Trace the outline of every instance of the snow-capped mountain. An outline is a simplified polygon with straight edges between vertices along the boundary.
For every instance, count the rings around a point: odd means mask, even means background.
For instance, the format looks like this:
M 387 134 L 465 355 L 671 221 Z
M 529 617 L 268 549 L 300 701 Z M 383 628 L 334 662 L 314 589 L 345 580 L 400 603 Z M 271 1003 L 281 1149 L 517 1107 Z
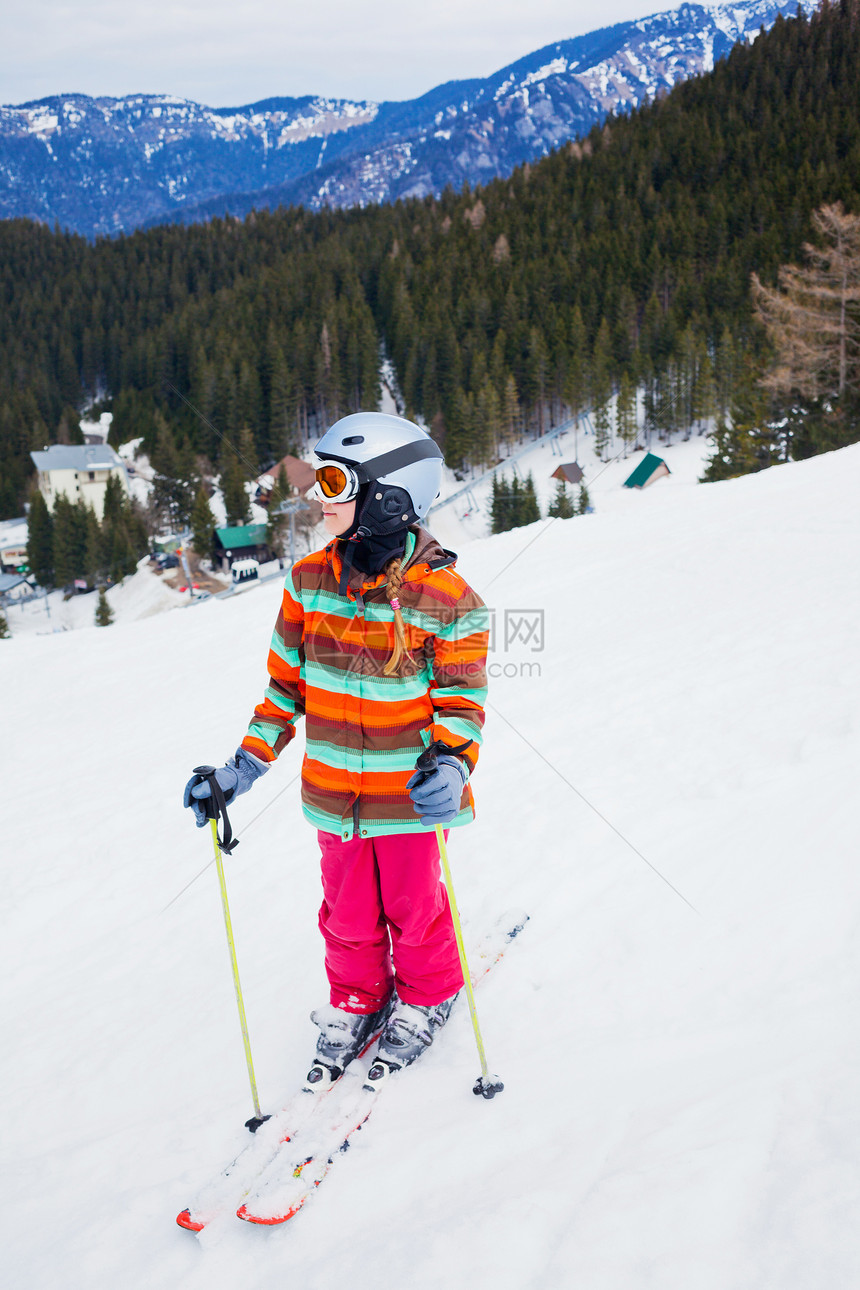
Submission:
M 89 235 L 129 230 L 148 221 L 168 219 L 177 208 L 214 196 L 285 183 L 317 167 L 330 139 L 373 121 L 379 105 L 318 98 L 274 99 L 239 108 L 210 108 L 170 95 L 135 95 L 117 99 L 71 94 L 0 109 L 0 217 L 23 216 L 58 223 Z
M 734 4 L 692 4 L 546 46 L 484 79 L 447 83 L 412 101 L 380 103 L 306 97 L 270 99 L 238 108 L 210 108 L 172 96 L 136 95 L 115 99 L 70 94 L 0 109 L 0 217 L 24 216 L 61 224 L 87 234 L 112 233 L 173 219 L 197 220 L 228 211 L 241 216 L 253 207 L 295 202 L 311 207 L 360 205 L 440 192 L 447 184 L 482 183 L 583 134 L 610 113 L 632 108 L 689 77 L 708 70 L 740 40 L 749 40 L 778 17 L 795 15 L 798 0 L 742 0 Z M 801 8 L 811 13 L 818 0 L 800 0 Z

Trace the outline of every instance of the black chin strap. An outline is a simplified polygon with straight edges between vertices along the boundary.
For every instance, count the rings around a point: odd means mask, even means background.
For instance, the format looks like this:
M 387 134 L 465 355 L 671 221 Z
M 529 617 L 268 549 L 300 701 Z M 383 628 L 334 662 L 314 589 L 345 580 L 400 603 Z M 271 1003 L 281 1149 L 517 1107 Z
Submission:
M 342 571 L 338 589 L 340 595 L 345 596 L 349 574 L 352 567 L 357 543 L 365 537 L 370 536 L 370 531 L 365 527 L 361 525 L 345 540 L 345 548 L 342 554 Z

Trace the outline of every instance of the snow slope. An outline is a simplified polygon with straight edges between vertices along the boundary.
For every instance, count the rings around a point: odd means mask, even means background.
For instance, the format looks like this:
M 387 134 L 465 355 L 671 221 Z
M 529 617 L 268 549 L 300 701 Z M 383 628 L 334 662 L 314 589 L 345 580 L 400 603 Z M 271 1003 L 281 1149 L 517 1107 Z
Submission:
M 623 483 L 641 462 L 644 447 L 636 452 L 625 451 L 621 442 L 615 439 L 605 461 L 595 452 L 593 434 L 568 430 L 553 438 L 543 437 L 517 447 L 515 459 L 504 459 L 495 470 L 458 480 L 450 469 L 444 471 L 440 502 L 431 507 L 429 526 L 443 543 L 460 552 L 465 543 L 482 539 L 491 530 L 492 480 L 494 473 L 501 481 L 509 482 L 515 471 L 523 481 L 531 474 L 542 513 L 545 517 L 558 487 L 551 475 L 560 465 L 575 462 L 582 468 L 592 507 L 598 511 L 637 511 L 642 491 L 625 489 Z M 671 473 L 652 484 L 656 496 L 662 499 L 676 490 L 695 488 L 714 449 L 709 436 L 696 434 L 687 440 L 680 438 L 667 445 L 654 438 L 650 451 L 665 460 Z M 570 499 L 578 502 L 579 486 L 568 485 Z M 462 494 L 468 483 L 470 494 Z
M 543 438 L 518 446 L 516 462 L 503 462 L 494 473 L 509 481 L 515 468 L 522 479 L 531 474 L 542 511 L 545 516 L 557 489 L 551 473 L 562 463 L 577 460 L 583 469 L 593 506 L 600 511 L 637 510 L 641 493 L 625 489 L 622 484 L 642 458 L 636 453 L 626 453 L 616 440 L 605 462 L 593 450 L 593 435 L 569 430 L 553 439 Z M 431 512 L 430 527 L 443 544 L 456 552 L 486 536 L 491 527 L 492 472 L 476 473 L 468 496 L 463 496 L 464 481 L 447 468 L 443 469 L 442 500 Z M 97 602 L 96 595 L 75 596 L 65 601 L 62 589 L 27 602 L 10 605 L 7 616 L 13 636 L 44 635 L 93 626 Z M 135 576 L 107 590 L 108 600 L 117 622 L 133 621 L 152 614 L 191 607 L 187 595 L 180 595 L 151 569 L 144 558 Z M 652 450 L 665 459 L 672 473 L 654 485 L 663 499 L 678 489 L 693 489 L 704 470 L 713 447 L 708 436 L 697 435 L 666 445 L 655 440 Z M 299 556 L 329 540 L 321 525 L 315 535 L 297 534 L 297 551 Z M 131 485 L 144 502 L 149 490 L 138 472 Z M 220 492 L 215 492 L 210 504 L 225 523 Z M 252 522 L 265 522 L 266 510 L 252 504 Z M 14 540 L 26 545 L 26 523 L 12 531 Z M 391 397 L 383 400 L 381 410 L 397 413 Z M 572 500 L 578 499 L 578 486 L 568 490 Z
M 231 753 L 262 690 L 265 651 L 280 592 L 276 582 L 247 595 L 115 626 L 0 642 L 3 806 L 3 1174 L 0 1209 L 6 1285 L 211 1290 L 449 1285 L 470 1290 L 763 1290 L 847 1290 L 860 1282 L 857 981 L 860 959 L 855 798 L 860 720 L 858 526 L 859 447 L 727 483 L 636 495 L 636 504 L 483 539 L 461 552 L 460 567 L 496 612 L 485 751 L 475 781 L 479 820 L 452 837 L 451 857 L 462 913 L 474 933 L 511 905 L 527 908 L 532 922 L 477 996 L 490 1063 L 508 1086 L 491 1104 L 470 1094 L 478 1066 L 466 1009 L 461 1008 L 428 1056 L 385 1095 L 366 1131 L 294 1223 L 271 1233 L 226 1220 L 196 1239 L 173 1224 L 192 1191 L 241 1142 L 250 1104 L 215 877 L 207 843 L 178 805 L 191 766 Z M 324 996 L 315 836 L 299 815 L 296 746 L 234 811 L 241 845 L 228 864 L 228 881 L 261 1100 L 270 1107 L 303 1075 L 315 1036 L 306 1015 Z M 544 649 L 534 651 L 543 609 Z

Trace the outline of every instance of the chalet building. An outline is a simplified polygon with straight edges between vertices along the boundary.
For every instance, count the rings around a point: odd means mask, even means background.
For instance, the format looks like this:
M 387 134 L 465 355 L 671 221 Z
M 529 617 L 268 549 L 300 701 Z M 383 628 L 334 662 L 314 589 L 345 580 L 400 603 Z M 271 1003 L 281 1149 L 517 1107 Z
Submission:
M 214 562 L 220 565 L 222 572 L 229 573 L 234 561 L 251 559 L 262 563 L 270 561 L 273 557 L 272 553 L 266 542 L 267 525 L 263 524 L 249 524 L 215 529 L 213 546 Z
M 552 472 L 551 478 L 556 479 L 569 484 L 578 484 L 582 482 L 584 476 L 583 472 L 577 462 L 561 464 L 556 470 Z
M 256 494 L 254 499 L 257 504 L 267 506 L 281 467 L 283 466 L 290 486 L 298 492 L 303 498 L 315 483 L 315 469 L 308 462 L 288 454 L 258 478 Z
M 105 492 L 108 480 L 113 476 L 119 480 L 125 495 L 129 493 L 128 478 L 124 462 L 109 445 L 53 445 L 40 452 L 31 452 L 31 457 L 38 472 L 38 485 L 49 510 L 53 511 L 57 496 L 63 494 L 74 504 L 82 500 L 94 510 L 100 522 L 103 517 Z
M 623 487 L 641 489 L 653 483 L 658 479 L 671 473 L 664 460 L 651 453 L 647 453 L 631 474 L 624 482 Z
M 20 574 L 0 573 L 0 608 L 4 608 L 20 599 L 29 599 L 32 593 L 27 578 Z
M 28 567 L 27 538 L 28 534 L 26 517 L 18 520 L 0 524 L 0 572 L 7 574 L 17 574 Z

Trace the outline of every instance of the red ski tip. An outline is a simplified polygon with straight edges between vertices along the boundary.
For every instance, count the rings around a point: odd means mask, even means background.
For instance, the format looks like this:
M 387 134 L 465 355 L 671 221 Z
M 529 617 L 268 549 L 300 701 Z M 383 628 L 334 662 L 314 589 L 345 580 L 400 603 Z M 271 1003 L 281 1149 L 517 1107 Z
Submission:
M 237 1217 L 245 1221 L 259 1225 L 279 1225 L 285 1223 L 297 1213 L 301 1207 L 300 1204 L 288 1210 L 286 1214 L 268 1218 L 262 1217 L 249 1213 L 245 1205 L 239 1208 L 237 1212 Z
M 203 1230 L 205 1226 L 204 1223 L 194 1219 L 188 1209 L 181 1212 L 177 1217 L 176 1221 L 179 1226 L 187 1230 L 198 1232 Z

